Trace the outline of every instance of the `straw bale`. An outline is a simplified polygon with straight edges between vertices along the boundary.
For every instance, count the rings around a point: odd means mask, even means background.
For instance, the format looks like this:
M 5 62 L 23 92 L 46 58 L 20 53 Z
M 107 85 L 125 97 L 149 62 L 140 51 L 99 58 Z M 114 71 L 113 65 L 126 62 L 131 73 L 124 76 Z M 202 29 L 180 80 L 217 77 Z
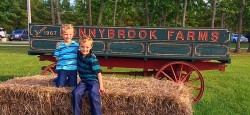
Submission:
M 171 114 L 180 115 L 188 115 L 193 114 L 192 107 L 192 99 L 191 90 L 183 85 L 168 81 L 164 81 L 156 80 L 152 78 L 145 78 L 139 79 L 129 78 L 103 77 L 104 86 L 107 91 L 105 94 L 101 95 L 102 101 L 103 114 L 106 115 L 173 115 Z M 73 87 L 56 88 L 52 81 L 55 79 L 51 76 L 35 76 L 16 78 L 7 81 L 0 84 L 0 113 L 4 115 L 13 115 L 17 114 L 24 115 L 32 115 L 36 114 L 41 115 L 72 115 L 71 98 L 71 92 L 73 89 Z M 90 108 L 87 95 L 83 97 L 83 110 L 84 115 L 90 115 Z

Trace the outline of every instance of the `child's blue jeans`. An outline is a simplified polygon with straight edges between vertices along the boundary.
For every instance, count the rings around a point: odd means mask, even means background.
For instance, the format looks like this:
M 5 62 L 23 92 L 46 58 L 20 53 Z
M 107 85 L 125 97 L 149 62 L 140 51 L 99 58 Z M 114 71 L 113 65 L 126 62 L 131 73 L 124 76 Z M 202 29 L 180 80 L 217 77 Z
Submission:
M 70 86 L 70 87 L 78 85 L 77 84 L 77 71 L 75 70 L 58 70 L 58 76 L 55 80 L 56 85 L 57 87 L 61 87 Z
M 91 111 L 91 115 L 102 115 L 101 99 L 99 91 L 99 82 L 97 81 L 86 81 L 84 82 L 80 82 L 77 86 L 72 92 L 72 97 L 73 111 L 74 115 L 82 115 L 82 98 L 86 92 L 87 90 L 88 92 L 88 96 L 90 101 Z

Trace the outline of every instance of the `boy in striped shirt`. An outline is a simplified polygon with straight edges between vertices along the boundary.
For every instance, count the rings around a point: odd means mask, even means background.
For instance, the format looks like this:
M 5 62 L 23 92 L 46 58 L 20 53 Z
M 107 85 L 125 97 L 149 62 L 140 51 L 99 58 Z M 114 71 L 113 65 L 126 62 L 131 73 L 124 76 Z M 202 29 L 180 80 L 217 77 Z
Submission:
M 96 57 L 91 51 L 93 44 L 93 42 L 92 38 L 86 36 L 82 36 L 79 40 L 79 45 L 80 51 L 77 52 L 77 59 L 78 73 L 81 79 L 80 83 L 77 86 L 72 92 L 72 97 L 73 111 L 74 115 L 81 115 L 82 113 L 82 96 L 88 92 L 88 96 L 90 100 L 90 104 L 91 110 L 92 115 L 102 115 L 101 99 L 100 94 L 105 92 L 103 85 L 101 70 L 100 66 Z
M 63 42 L 60 42 L 60 45 L 56 47 L 56 49 L 54 53 L 54 56 L 58 62 L 57 63 L 56 69 L 58 72 L 58 77 L 54 80 L 57 87 L 74 86 L 78 85 L 77 84 L 77 62 L 76 58 L 77 56 L 77 52 L 79 48 L 79 44 L 77 42 L 73 41 L 72 40 L 72 39 L 74 35 L 74 27 L 70 24 L 63 24 L 61 28 L 61 34 L 64 40 Z

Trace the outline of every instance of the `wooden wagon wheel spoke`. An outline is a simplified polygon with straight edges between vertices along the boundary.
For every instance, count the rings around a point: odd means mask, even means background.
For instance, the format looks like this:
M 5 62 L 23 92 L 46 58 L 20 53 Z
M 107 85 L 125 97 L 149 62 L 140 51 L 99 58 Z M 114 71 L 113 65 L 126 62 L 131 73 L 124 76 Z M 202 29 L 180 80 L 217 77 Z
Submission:
M 203 94 L 204 90 L 204 82 L 201 74 L 199 70 L 193 65 L 189 63 L 180 61 L 173 61 L 175 62 L 171 62 L 165 65 L 161 68 L 158 71 L 155 76 L 156 79 L 162 79 L 162 75 L 163 76 L 169 80 L 172 81 L 182 84 L 193 89 L 194 89 L 192 93 L 193 93 L 193 98 L 194 98 L 193 102 L 196 103 L 200 100 Z
M 175 81 L 177 81 L 177 78 L 174 70 L 172 65 L 170 65 L 171 70 L 173 74 Z
M 189 85 L 185 84 L 185 85 L 194 89 L 195 90 L 201 90 L 201 88 Z
M 183 65 L 182 63 L 179 71 L 179 80 L 182 80 L 182 73 Z
M 56 69 L 55 71 L 56 63 L 52 63 L 52 64 L 43 69 L 42 75 L 51 75 L 55 76 L 57 73 Z
M 194 78 L 196 79 L 192 79 L 185 82 L 186 83 L 194 82 L 195 81 L 199 81 L 201 79 L 199 78 Z
M 55 73 L 50 67 L 49 70 L 52 74 L 56 74 Z
M 181 80 L 183 82 L 187 80 L 190 75 L 191 75 L 192 71 L 188 72 Z
M 172 78 L 163 71 L 160 72 L 163 74 L 164 74 L 164 76 L 168 78 L 170 80 L 175 82 Z M 163 79 L 163 77 L 159 78 L 162 79 Z

